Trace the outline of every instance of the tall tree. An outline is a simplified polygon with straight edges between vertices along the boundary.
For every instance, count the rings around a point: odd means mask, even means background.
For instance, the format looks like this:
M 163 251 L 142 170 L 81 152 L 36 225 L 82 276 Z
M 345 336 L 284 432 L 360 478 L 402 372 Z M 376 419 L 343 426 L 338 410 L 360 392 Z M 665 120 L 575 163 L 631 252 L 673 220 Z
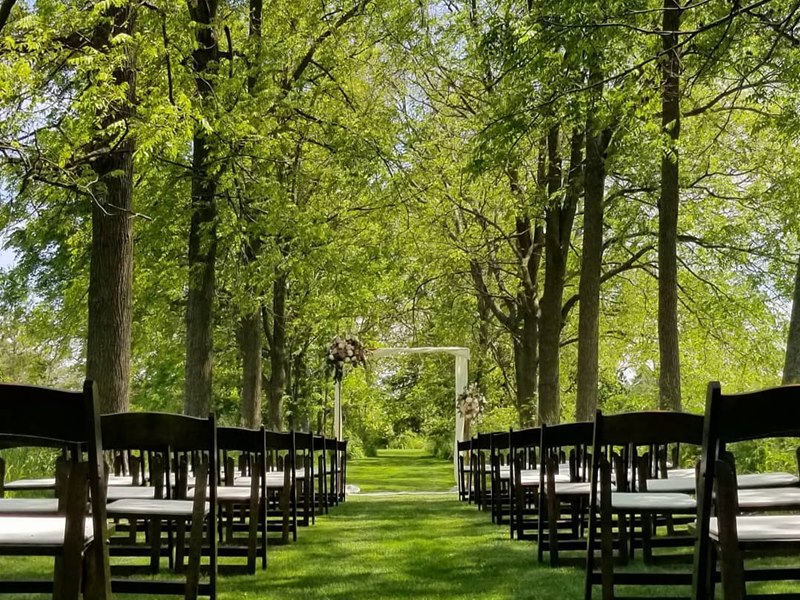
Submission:
M 217 179 L 213 159 L 213 138 L 201 121 L 195 127 L 192 143 L 191 188 L 191 221 L 188 246 L 189 277 L 186 310 L 186 354 L 184 412 L 189 415 L 206 416 L 211 408 L 212 382 L 215 270 L 217 239 Z M 215 27 L 218 0 L 187 0 L 189 13 L 195 28 L 195 44 L 191 62 L 201 110 L 208 110 L 215 102 L 214 76 L 217 69 L 220 54 Z
M 123 56 L 113 73 L 113 84 L 123 89 L 120 99 L 108 103 L 105 113 L 98 116 L 99 127 L 95 134 L 97 157 L 89 163 L 97 178 L 92 205 L 92 232 L 88 303 L 88 323 L 86 376 L 97 383 L 103 412 L 126 412 L 129 407 L 133 265 L 133 159 L 136 143 L 129 131 L 130 121 L 134 114 L 136 98 L 136 59 L 130 43 L 125 43 Z M 108 53 L 121 34 L 133 39 L 137 7 L 135 1 L 113 5 L 106 11 L 93 36 L 95 50 Z
M 604 201 L 606 178 L 605 155 L 610 141 L 611 129 L 603 127 L 596 115 L 599 107 L 595 104 L 589 108 L 586 131 L 586 153 L 582 251 L 579 287 L 579 308 L 578 339 L 576 421 L 588 421 L 593 419 L 597 407 L 599 376 L 599 337 L 600 291 L 603 251 Z M 595 68 L 589 80 L 597 87 L 602 78 Z M 594 95 L 595 102 L 602 97 L 602 87 Z
M 679 142 L 681 121 L 680 106 L 681 49 L 679 42 L 682 8 L 678 0 L 664 0 L 661 32 L 663 52 L 660 59 L 661 73 L 661 117 L 663 133 L 668 143 L 661 160 L 661 190 L 659 203 L 658 254 L 659 281 L 658 330 L 660 365 L 659 374 L 659 405 L 661 409 L 681 410 L 681 388 L 678 319 L 677 235 L 680 198 Z
M 554 424 L 560 422 L 561 401 L 560 396 L 560 363 L 563 296 L 569 248 L 576 209 L 582 183 L 584 133 L 582 128 L 576 128 L 571 137 L 569 170 L 566 185 L 563 180 L 558 126 L 552 126 L 547 137 L 548 161 L 547 185 L 548 199 L 545 208 L 545 281 L 541 304 L 539 347 L 539 423 Z
M 261 425 L 262 367 L 262 313 L 260 303 L 250 302 L 248 312 L 240 318 L 238 335 L 240 351 L 242 358 L 242 385 L 240 401 L 240 415 L 242 426 L 255 429 Z M 250 0 L 249 9 L 249 35 L 253 56 L 248 62 L 247 90 L 250 95 L 254 96 L 260 73 L 263 11 L 263 0 Z M 243 243 L 242 256 L 246 266 L 256 261 L 258 241 L 249 233 Z M 254 286 L 248 286 L 248 291 L 254 294 L 256 290 Z

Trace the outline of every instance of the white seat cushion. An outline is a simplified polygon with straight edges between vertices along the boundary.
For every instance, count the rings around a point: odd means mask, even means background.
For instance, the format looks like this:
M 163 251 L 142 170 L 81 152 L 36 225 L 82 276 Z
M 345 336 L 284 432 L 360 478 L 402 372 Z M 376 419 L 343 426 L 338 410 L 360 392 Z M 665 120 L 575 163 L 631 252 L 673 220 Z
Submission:
M 14 516 L 0 516 L 0 546 L 23 545 L 62 545 L 64 541 L 65 518 L 57 516 L 22 517 Z M 93 533 L 93 527 L 91 518 L 86 518 L 85 523 L 84 537 L 86 542 L 91 540 Z
M 282 488 L 284 485 L 284 473 L 282 472 L 271 471 L 266 473 L 266 484 L 268 488 Z M 249 488 L 251 485 L 251 477 L 247 476 L 243 476 L 236 479 L 234 483 L 235 487 Z
M 738 489 L 738 498 L 739 508 L 743 510 L 754 509 L 783 508 L 791 508 L 795 507 L 800 508 L 800 488 L 796 487 L 781 487 L 777 488 Z
M 24 479 L 6 482 L 3 488 L 7 491 L 42 490 L 55 489 L 55 478 L 41 478 L 39 479 Z
M 756 516 L 743 516 L 736 519 L 738 538 L 741 542 L 800 542 L 800 515 L 758 515 Z M 711 518 L 709 531 L 712 538 L 718 539 L 719 534 L 717 518 Z
M 249 487 L 237 486 L 217 486 L 217 500 L 225 502 L 250 502 L 250 491 Z M 187 493 L 188 498 L 193 498 L 196 488 L 192 488 Z M 206 490 L 207 497 L 210 492 Z
M 557 495 L 584 495 L 588 496 L 591 492 L 591 485 L 589 482 L 563 483 L 556 482 L 555 490 Z
M 58 511 L 58 500 L 53 498 L 0 498 L 0 514 L 5 514 L 54 513 Z
M 676 477 L 671 477 L 667 479 L 647 479 L 647 493 L 694 493 L 696 490 L 696 482 L 694 477 L 689 477 L 680 476 Z
M 112 501 L 124 499 L 155 499 L 155 488 L 148 486 L 109 486 L 107 489 L 107 501 Z
M 765 473 L 758 473 L 737 475 L 738 488 L 757 488 L 780 487 L 797 485 L 800 481 L 797 476 L 790 473 L 782 472 L 769 472 Z
M 109 517 L 118 516 L 143 516 L 141 517 L 160 515 L 175 517 L 191 517 L 193 510 L 193 500 L 155 500 L 123 499 L 109 503 L 107 507 L 107 513 Z M 209 506 L 206 502 L 205 515 L 209 513 Z
M 670 512 L 681 511 L 694 512 L 696 509 L 696 500 L 687 494 L 677 493 L 612 493 L 611 498 L 613 508 L 619 510 L 644 511 L 661 511 Z

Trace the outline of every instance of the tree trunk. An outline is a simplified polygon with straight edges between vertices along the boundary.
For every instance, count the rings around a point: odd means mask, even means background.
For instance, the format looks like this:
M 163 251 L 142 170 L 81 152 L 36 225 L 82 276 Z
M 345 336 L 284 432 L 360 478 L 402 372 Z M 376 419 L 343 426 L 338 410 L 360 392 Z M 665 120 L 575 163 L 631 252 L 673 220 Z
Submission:
M 605 168 L 605 153 L 610 135 L 598 130 L 594 117 L 590 116 L 587 125 L 585 184 L 582 255 L 579 288 L 579 314 L 578 339 L 576 422 L 594 420 L 598 400 L 600 285 L 603 249 L 603 240 Z
M 270 349 L 270 362 L 271 370 L 269 382 L 269 414 L 268 427 L 275 430 L 280 430 L 282 426 L 282 400 L 285 392 L 286 380 L 286 371 L 285 364 L 287 359 L 286 344 L 286 317 L 287 275 L 282 273 L 276 277 L 273 286 L 273 303 L 272 318 L 273 322 Z
M 661 166 L 661 192 L 659 206 L 659 237 L 658 241 L 659 287 L 658 331 L 660 356 L 659 392 L 659 408 L 667 410 L 681 410 L 681 390 L 678 327 L 677 235 L 679 204 L 679 160 L 677 144 L 680 134 L 680 50 L 677 44 L 681 18 L 681 8 L 676 0 L 664 0 L 662 35 L 664 54 L 661 62 L 662 76 L 662 125 L 664 133 L 669 137 L 671 144 L 662 157 Z
M 562 308 L 564 284 L 566 273 L 567 256 L 579 191 L 582 157 L 582 136 L 576 133 L 572 136 L 569 181 L 562 200 L 557 199 L 562 187 L 561 160 L 559 156 L 559 132 L 557 127 L 553 127 L 548 135 L 548 203 L 545 210 L 545 280 L 542 298 L 539 339 L 539 423 L 551 424 L 560 423 L 560 337 L 562 326 Z
M 133 154 L 135 150 L 135 139 L 129 135 L 120 141 L 107 139 L 102 129 L 98 134 L 98 146 L 110 145 L 114 148 L 91 164 L 98 182 L 95 188 L 95 200 L 92 205 L 92 233 L 88 304 L 88 320 L 86 376 L 97 383 L 100 399 L 100 409 L 103 413 L 126 412 L 129 408 L 129 393 L 131 349 L 133 245 L 132 224 L 133 192 Z M 115 85 L 127 87 L 125 102 L 112 104 L 102 119 L 104 125 L 130 119 L 134 112 L 136 89 L 135 58 L 129 50 L 127 60 L 113 72 Z M 132 34 L 135 23 L 135 7 L 131 4 L 110 8 L 108 15 L 113 23 L 102 45 L 108 46 L 112 36 L 122 33 Z
M 189 239 L 188 258 L 189 274 L 186 317 L 186 354 L 184 411 L 188 415 L 207 416 L 211 408 L 213 341 L 216 243 L 216 184 L 218 173 L 212 172 L 211 159 L 212 141 L 200 125 L 195 128 L 192 147 L 193 151 L 191 180 L 192 212 Z M 204 107 L 213 102 L 214 90 L 210 76 L 216 68 L 219 56 L 217 40 L 213 25 L 217 8 L 217 0 L 188 1 L 190 17 L 196 22 L 195 33 L 196 47 L 191 55 L 196 86 Z
M 240 319 L 239 330 L 240 353 L 242 358 L 242 389 L 240 401 L 240 411 L 242 426 L 250 428 L 257 428 L 261 426 L 262 362 L 262 317 L 260 305 Z M 250 0 L 250 38 L 260 43 L 263 6 L 262 0 Z M 245 264 L 252 264 L 256 257 L 257 240 L 251 239 L 245 243 L 243 254 Z M 252 94 L 258 79 L 252 64 L 258 60 L 251 60 L 250 72 L 247 85 L 248 93 Z M 255 294 L 255 290 L 249 288 L 248 293 Z
M 513 345 L 517 392 L 517 409 L 520 427 L 534 426 L 537 408 L 538 362 L 538 318 L 535 311 L 526 311 L 521 317 L 521 326 L 513 336 Z
M 261 357 L 262 349 L 262 318 L 260 309 L 252 312 L 241 319 L 239 337 L 243 377 L 240 410 L 242 426 L 255 429 L 261 426 L 261 401 L 262 361 Z
M 794 286 L 792 307 L 783 374 L 782 382 L 784 385 L 789 384 L 800 383 L 800 257 L 798 257 L 798 262 Z

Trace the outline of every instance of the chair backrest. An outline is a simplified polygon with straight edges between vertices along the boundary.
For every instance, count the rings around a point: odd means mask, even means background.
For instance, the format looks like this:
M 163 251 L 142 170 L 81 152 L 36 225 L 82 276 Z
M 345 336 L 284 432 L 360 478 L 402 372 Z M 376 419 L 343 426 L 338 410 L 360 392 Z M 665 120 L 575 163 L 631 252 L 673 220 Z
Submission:
M 561 457 L 555 457 L 555 453 L 564 453 L 570 464 L 570 476 L 573 481 L 581 481 L 588 480 L 589 471 L 588 458 L 588 450 L 592 444 L 594 432 L 594 422 L 578 422 L 569 424 L 549 425 L 541 424 L 540 462 L 541 476 L 544 478 L 548 461 Z
M 0 437 L 3 447 L 19 446 L 44 447 L 69 447 L 72 464 L 82 463 L 85 467 L 72 469 L 63 506 L 66 515 L 64 541 L 67 546 L 73 538 L 83 540 L 85 513 L 87 498 L 91 503 L 94 536 L 102 541 L 107 538 L 105 474 L 101 436 L 98 394 L 96 387 L 91 380 L 86 380 L 80 393 L 40 387 L 11 384 L 0 384 Z M 93 560 L 106 597 L 111 597 L 108 551 L 106 543 L 92 544 Z M 73 475 L 77 473 L 83 474 L 82 481 Z M 88 461 L 82 460 L 85 451 Z
M 800 385 L 790 385 L 737 394 L 722 394 L 720 382 L 709 382 L 707 393 L 697 498 L 698 506 L 697 535 L 697 547 L 695 552 L 694 573 L 702 580 L 710 570 L 708 546 L 710 520 L 713 510 L 713 495 L 716 476 L 717 461 L 726 462 L 726 444 L 743 441 L 771 438 L 800 437 Z
M 202 450 L 216 454 L 216 431 L 213 415 L 208 418 L 193 417 L 179 414 L 155 412 L 135 412 L 106 414 L 101 416 L 103 447 L 107 449 L 135 449 L 161 451 L 167 449 L 180 452 Z
M 217 427 L 217 444 L 218 450 L 225 450 L 247 452 L 264 452 L 266 446 L 265 433 L 264 428 L 256 429 L 252 429 L 237 427 Z
M 704 416 L 689 413 L 665 411 L 651 411 L 623 413 L 612 415 L 604 415 L 598 409 L 596 417 L 594 435 L 595 445 L 611 445 L 620 446 L 627 445 L 638 446 L 661 445 L 676 443 L 702 444 Z
M 513 430 L 509 432 L 509 446 L 514 449 L 529 447 L 536 447 L 538 448 L 541 442 L 541 428 L 535 427 L 537 428 L 529 428 L 518 430 Z
M 214 415 L 204 418 L 170 413 L 150 412 L 104 414 L 101 418 L 101 424 L 104 448 L 115 450 L 138 450 L 159 456 L 163 459 L 155 471 L 150 472 L 151 481 L 158 491 L 162 483 L 171 482 L 172 466 L 174 462 L 176 497 L 182 497 L 186 492 L 189 466 L 196 466 L 196 458 L 207 460 L 208 485 L 210 490 L 209 501 L 216 507 L 217 465 L 217 441 Z M 167 485 L 167 497 L 173 497 L 170 493 L 171 486 Z

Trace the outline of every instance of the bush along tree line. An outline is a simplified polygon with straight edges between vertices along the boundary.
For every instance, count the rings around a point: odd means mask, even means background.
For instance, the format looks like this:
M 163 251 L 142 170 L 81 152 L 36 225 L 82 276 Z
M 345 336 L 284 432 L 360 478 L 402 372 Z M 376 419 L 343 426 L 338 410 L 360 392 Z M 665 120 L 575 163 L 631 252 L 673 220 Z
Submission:
M 278 1 L 167 0 L 0 0 L 0 223 L 4 247 L 0 299 L 0 375 L 7 380 L 74 386 L 84 374 L 97 380 L 105 411 L 148 409 L 219 414 L 223 422 L 330 430 L 333 390 L 327 363 L 333 336 L 356 333 L 365 345 L 463 345 L 472 349 L 471 376 L 487 399 L 480 428 L 492 429 L 590 418 L 595 409 L 701 409 L 706 381 L 719 378 L 727 389 L 744 389 L 800 380 L 800 176 L 797 37 L 800 4 L 794 0 L 703 2 L 691 0 L 465 0 L 408 2 L 397 0 Z M 427 437 L 448 450 L 455 412 L 449 359 L 411 357 L 379 363 L 344 379 L 347 431 L 365 449 L 403 436 L 409 445 Z

